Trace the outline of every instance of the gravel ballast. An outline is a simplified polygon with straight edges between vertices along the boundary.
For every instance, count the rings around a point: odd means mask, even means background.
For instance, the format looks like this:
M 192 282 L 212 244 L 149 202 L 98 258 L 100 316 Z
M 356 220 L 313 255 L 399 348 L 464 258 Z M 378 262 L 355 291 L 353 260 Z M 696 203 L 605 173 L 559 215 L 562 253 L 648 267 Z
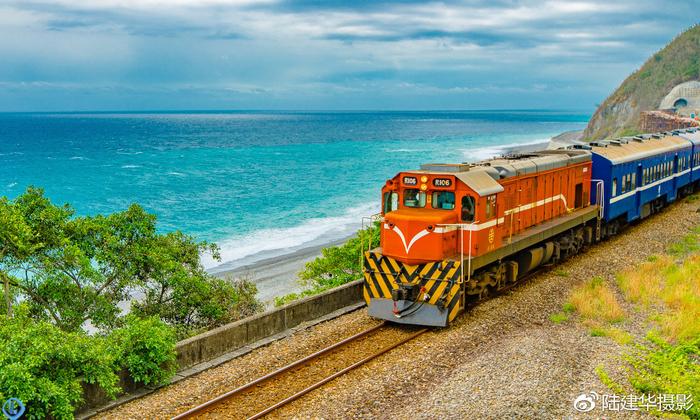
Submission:
M 595 276 L 612 281 L 616 273 L 652 255 L 663 252 L 670 244 L 687 234 L 689 229 L 700 224 L 699 204 L 685 201 L 672 206 L 662 213 L 628 229 L 621 235 L 593 247 L 586 252 L 531 278 L 524 284 L 479 305 L 458 317 L 450 328 L 428 332 L 284 407 L 272 413 L 270 417 L 325 418 L 549 418 L 647 417 L 644 412 L 607 413 L 597 409 L 583 415 L 573 409 L 573 400 L 583 392 L 611 393 L 595 373 L 596 366 L 615 366 L 624 349 L 607 337 L 594 337 L 577 322 L 554 324 L 548 319 L 551 314 L 560 311 L 573 287 Z M 250 353 L 103 414 L 106 418 L 168 418 L 306 355 L 378 323 L 360 310 L 313 327 Z M 627 322 L 634 329 L 640 329 L 640 321 L 632 316 Z

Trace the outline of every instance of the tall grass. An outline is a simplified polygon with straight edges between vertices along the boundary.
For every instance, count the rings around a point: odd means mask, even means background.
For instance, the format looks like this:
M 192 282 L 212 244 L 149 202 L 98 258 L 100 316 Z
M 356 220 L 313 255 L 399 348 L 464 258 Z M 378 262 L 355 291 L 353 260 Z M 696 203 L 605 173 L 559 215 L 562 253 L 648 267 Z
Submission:
M 602 278 L 596 277 L 577 287 L 573 290 L 570 296 L 569 302 L 575 309 L 584 321 L 591 326 L 621 322 L 624 318 L 624 312 L 613 290 L 606 284 Z
M 658 313 L 654 318 L 657 322 L 662 336 L 673 342 L 688 340 L 700 336 L 700 254 L 693 254 L 680 263 L 676 263 L 671 256 L 662 256 L 653 261 L 646 262 L 619 275 L 617 280 L 619 286 L 626 298 L 632 302 L 640 304 L 646 309 L 655 308 Z

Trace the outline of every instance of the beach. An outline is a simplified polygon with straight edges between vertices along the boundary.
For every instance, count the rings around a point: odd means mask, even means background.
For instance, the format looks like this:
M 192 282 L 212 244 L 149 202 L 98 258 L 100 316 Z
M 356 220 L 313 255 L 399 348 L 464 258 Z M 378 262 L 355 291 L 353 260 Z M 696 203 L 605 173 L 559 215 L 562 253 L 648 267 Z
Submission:
M 290 253 L 267 258 L 232 269 L 213 272 L 216 277 L 234 280 L 243 278 L 252 280 L 258 288 L 258 298 L 268 306 L 274 306 L 274 298 L 292 293 L 298 293 L 306 289 L 298 280 L 298 273 L 304 268 L 305 264 L 321 256 L 322 248 L 341 245 L 351 238 L 347 238 L 305 248 Z

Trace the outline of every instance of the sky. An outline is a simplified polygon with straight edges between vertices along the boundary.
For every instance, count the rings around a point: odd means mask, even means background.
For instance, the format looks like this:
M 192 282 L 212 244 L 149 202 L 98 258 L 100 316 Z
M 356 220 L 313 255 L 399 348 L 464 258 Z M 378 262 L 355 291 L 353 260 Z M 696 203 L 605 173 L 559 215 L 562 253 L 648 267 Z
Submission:
M 591 111 L 623 80 L 676 35 L 699 21 L 700 0 L 660 1 L 641 0 L 589 1 L 471 0 L 453 2 L 358 0 L 353 1 L 275 0 L 43 0 L 0 0 L 0 111 L 182 110 L 211 109 L 388 110 L 519 109 L 562 109 Z

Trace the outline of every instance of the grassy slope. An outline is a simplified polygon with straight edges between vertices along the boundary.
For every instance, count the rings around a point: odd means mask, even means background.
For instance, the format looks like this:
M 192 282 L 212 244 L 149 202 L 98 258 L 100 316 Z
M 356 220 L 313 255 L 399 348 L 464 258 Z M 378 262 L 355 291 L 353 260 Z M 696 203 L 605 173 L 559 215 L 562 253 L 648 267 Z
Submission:
M 631 134 L 637 129 L 640 111 L 656 109 L 663 98 L 675 85 L 686 81 L 700 79 L 700 25 L 696 25 L 681 34 L 663 49 L 649 58 L 643 66 L 624 81 L 613 94 L 609 96 L 601 106 L 597 109 L 584 133 L 584 138 L 592 140 Z
M 628 395 L 689 394 L 694 396 L 695 405 L 687 410 L 673 410 L 683 418 L 700 418 L 700 407 L 697 403 L 700 392 L 700 366 L 697 361 L 700 356 L 700 315 L 700 225 L 681 241 L 673 245 L 665 255 L 652 257 L 648 261 L 619 274 L 616 284 L 610 284 L 599 278 L 593 279 L 578 286 L 574 289 L 562 311 L 549 317 L 555 323 L 567 322 L 574 313 L 590 331 L 591 336 L 606 336 L 625 347 L 625 357 L 621 362 L 625 363 L 627 375 L 626 381 L 619 383 L 610 378 L 603 367 L 599 366 L 596 370 L 602 382 L 618 395 Z M 629 325 L 625 325 L 625 319 L 640 316 L 649 330 L 645 337 L 636 337 L 628 331 Z M 619 298 L 631 303 L 637 315 L 624 311 Z

